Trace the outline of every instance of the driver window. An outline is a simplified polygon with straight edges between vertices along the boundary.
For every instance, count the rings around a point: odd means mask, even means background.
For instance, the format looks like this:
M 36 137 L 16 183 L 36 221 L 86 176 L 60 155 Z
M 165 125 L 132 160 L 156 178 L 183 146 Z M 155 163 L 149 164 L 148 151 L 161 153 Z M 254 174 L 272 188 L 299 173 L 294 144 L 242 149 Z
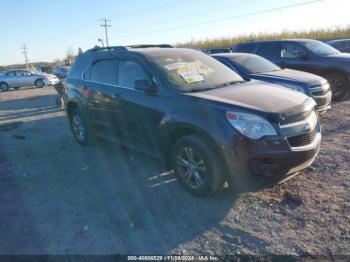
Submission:
M 290 44 L 284 44 L 282 48 L 281 54 L 282 58 L 301 58 L 302 54 L 305 53 L 304 49 L 298 45 L 293 44 L 289 43 Z
M 148 75 L 142 67 L 137 63 L 132 61 L 122 60 L 121 60 L 119 64 L 118 73 L 118 78 L 117 85 L 123 87 L 135 89 L 135 82 L 138 80 L 150 80 L 149 76 Z

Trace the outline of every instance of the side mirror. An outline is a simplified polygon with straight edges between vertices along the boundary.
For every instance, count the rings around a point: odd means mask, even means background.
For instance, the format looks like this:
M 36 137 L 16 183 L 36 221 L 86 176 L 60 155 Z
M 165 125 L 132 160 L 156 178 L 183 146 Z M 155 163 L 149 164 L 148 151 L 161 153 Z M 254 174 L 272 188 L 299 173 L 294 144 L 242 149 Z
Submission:
M 138 90 L 143 91 L 149 93 L 156 93 L 157 89 L 156 87 L 150 80 L 146 79 L 141 79 L 143 80 L 136 80 L 135 83 L 135 89 Z

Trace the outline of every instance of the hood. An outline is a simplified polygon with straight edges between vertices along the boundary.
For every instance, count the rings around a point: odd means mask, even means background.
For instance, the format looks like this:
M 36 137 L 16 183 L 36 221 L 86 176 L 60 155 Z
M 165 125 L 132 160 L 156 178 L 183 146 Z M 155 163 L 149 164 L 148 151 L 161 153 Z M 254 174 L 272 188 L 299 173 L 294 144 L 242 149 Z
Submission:
M 258 111 L 266 113 L 271 113 L 286 116 L 309 110 L 316 105 L 312 99 L 301 93 L 290 90 L 290 89 L 271 84 L 260 81 L 252 81 L 247 83 L 233 85 L 201 92 L 189 93 L 185 93 L 188 95 L 233 105 Z
M 309 85 L 315 85 L 323 83 L 325 79 L 319 76 L 313 74 L 295 70 L 287 69 L 282 69 L 284 70 L 269 72 L 256 74 L 252 74 L 252 78 L 256 77 L 260 79 L 260 80 L 264 80 L 264 78 L 269 78 L 270 80 L 283 81 L 298 82 L 303 83 Z

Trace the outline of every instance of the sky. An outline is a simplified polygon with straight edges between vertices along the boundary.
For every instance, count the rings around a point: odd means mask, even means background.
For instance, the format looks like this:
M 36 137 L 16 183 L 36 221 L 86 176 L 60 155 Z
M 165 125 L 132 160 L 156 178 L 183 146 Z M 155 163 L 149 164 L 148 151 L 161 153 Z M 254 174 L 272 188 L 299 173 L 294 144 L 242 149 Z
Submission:
M 0 34 L 0 65 L 24 63 L 24 56 L 21 49 L 22 43 L 27 45 L 29 62 L 45 61 L 50 62 L 64 57 L 69 49 L 77 53 L 79 46 L 84 51 L 99 43 L 97 38 L 104 38 L 104 30 L 101 26 L 100 19 L 104 17 L 111 19 L 109 31 L 109 45 L 149 44 L 164 43 L 175 44 L 184 41 L 233 36 L 245 34 L 264 32 L 279 32 L 283 30 L 303 30 L 350 25 L 349 15 L 350 5 L 350 0 L 320 0 L 306 5 L 292 7 L 267 13 L 245 16 L 245 15 L 267 10 L 304 3 L 312 0 L 162 0 L 131 0 L 127 1 L 115 0 L 61 0 L 57 1 L 39 0 L 0 0 L 1 11 Z

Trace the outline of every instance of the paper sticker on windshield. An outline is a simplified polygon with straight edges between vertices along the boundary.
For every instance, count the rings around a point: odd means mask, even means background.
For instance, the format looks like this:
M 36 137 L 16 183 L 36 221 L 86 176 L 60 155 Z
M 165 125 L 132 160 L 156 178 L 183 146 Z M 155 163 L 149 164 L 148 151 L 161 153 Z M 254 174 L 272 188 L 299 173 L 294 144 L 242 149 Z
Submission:
M 189 72 L 180 73 L 180 75 L 184 78 L 186 82 L 190 84 L 193 83 L 200 82 L 204 80 L 203 76 L 201 75 L 197 72 L 193 71 L 189 71 Z
M 164 65 L 165 68 L 170 71 L 171 70 L 182 68 L 186 66 L 186 63 L 181 62 L 177 62 L 175 63 Z

